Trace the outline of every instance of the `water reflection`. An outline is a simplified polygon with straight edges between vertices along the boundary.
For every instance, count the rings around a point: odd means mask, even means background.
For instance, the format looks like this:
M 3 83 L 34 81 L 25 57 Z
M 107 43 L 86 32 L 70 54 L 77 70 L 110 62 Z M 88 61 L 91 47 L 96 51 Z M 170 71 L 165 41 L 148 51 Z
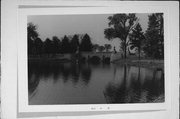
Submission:
M 145 70 L 144 68 L 136 67 L 136 69 L 137 73 L 131 72 L 129 66 L 124 65 L 124 71 L 123 69 L 124 75 L 122 82 L 117 82 L 111 81 L 106 87 L 104 93 L 106 99 L 108 103 L 138 103 L 157 102 L 164 102 L 164 77 L 163 70 L 161 69 L 155 69 L 151 72 L 153 72 L 153 75 L 146 75 L 146 76 L 143 80 L 142 77 L 143 77 L 141 72 L 143 72 L 140 70 Z M 129 79 L 129 83 L 128 81 Z
M 89 81 L 91 76 L 91 69 L 88 64 L 83 63 L 83 64 L 70 63 L 66 63 L 56 62 L 57 63 L 51 62 L 29 62 L 28 67 L 29 81 L 33 82 L 34 80 L 34 83 L 43 77 L 46 77 L 53 76 L 53 80 L 55 84 L 57 80 L 61 79 L 65 82 L 64 83 L 70 80 L 75 84 L 78 82 L 80 76 L 86 85 Z M 35 79 L 31 76 L 35 75 L 37 79 Z M 30 90 L 34 87 L 29 85 Z M 43 78 L 46 80 L 49 78 Z
M 161 69 L 152 69 L 132 66 L 112 64 L 96 64 L 82 63 L 78 64 L 74 63 L 66 63 L 54 62 L 48 61 L 50 62 L 28 62 L 28 82 L 29 100 L 29 104 L 92 104 L 115 103 L 132 103 L 155 102 L 164 102 L 164 71 Z

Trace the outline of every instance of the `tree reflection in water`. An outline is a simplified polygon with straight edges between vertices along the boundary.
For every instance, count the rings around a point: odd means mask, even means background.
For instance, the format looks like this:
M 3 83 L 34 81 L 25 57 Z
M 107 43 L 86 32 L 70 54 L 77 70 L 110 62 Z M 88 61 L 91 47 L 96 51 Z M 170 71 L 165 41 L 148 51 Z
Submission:
M 86 85 L 89 83 L 91 75 L 91 68 L 87 67 L 86 66 L 83 70 L 82 68 L 81 74 L 83 81 Z
M 124 65 L 124 71 L 123 82 L 119 83 L 117 83 L 113 81 L 109 83 L 108 84 L 105 89 L 104 91 L 104 95 L 106 99 L 107 103 L 140 103 L 159 102 L 164 102 L 164 74 L 162 69 L 155 69 L 153 72 L 153 77 L 150 77 L 146 76 L 144 80 L 145 81 L 141 81 L 141 67 L 138 67 L 138 74 L 136 78 L 135 75 L 131 75 L 130 79 L 128 79 L 130 75 L 129 72 L 129 67 L 126 65 Z M 127 84 L 127 81 L 131 81 L 129 82 Z
M 37 87 L 39 83 L 40 79 L 47 80 L 49 79 L 47 77 L 53 76 L 54 83 L 59 80 L 63 80 L 64 83 L 71 81 L 75 84 L 79 81 L 80 77 L 82 78 L 82 83 L 83 81 L 84 85 L 88 85 L 89 82 L 91 78 L 91 69 L 87 63 L 78 63 L 80 64 L 72 63 L 68 63 L 52 62 L 48 61 L 50 62 L 45 61 L 47 62 L 29 62 L 28 65 L 28 85 L 29 95 L 30 95 L 34 92 Z M 45 78 L 42 78 L 43 77 Z
M 53 93 L 55 95 L 49 100 L 45 100 L 42 104 L 52 104 L 56 103 L 58 104 L 71 103 L 75 104 L 80 102 L 73 98 L 66 101 L 68 102 L 61 102 L 61 100 L 64 101 L 62 95 L 66 95 L 67 97 L 76 95 L 79 100 L 83 101 L 82 103 L 86 104 L 87 102 L 91 104 L 102 103 L 136 103 L 159 102 L 164 102 L 164 71 L 161 69 L 152 69 L 140 67 L 131 66 L 127 65 L 107 64 L 92 64 L 87 62 L 75 63 L 61 63 L 57 61 L 45 61 L 39 62 L 28 62 L 28 82 L 29 100 L 32 99 L 35 101 L 41 101 L 42 99 L 37 100 L 37 98 L 41 98 L 41 94 L 43 93 L 44 98 L 46 98 Z M 40 104 L 38 103 L 34 103 L 30 101 L 32 105 L 33 104 Z M 65 92 L 62 90 L 66 90 Z

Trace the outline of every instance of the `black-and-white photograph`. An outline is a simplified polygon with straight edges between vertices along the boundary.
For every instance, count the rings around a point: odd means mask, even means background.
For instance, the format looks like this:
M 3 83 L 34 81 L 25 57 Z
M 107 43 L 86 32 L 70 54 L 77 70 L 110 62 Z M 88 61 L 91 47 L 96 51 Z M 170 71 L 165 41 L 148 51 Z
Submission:
M 117 13 L 115 14 L 99 14 L 47 15 L 29 15 L 27 18 L 27 32 L 28 76 L 28 101 L 29 105 L 51 105 L 74 104 L 117 104 L 152 103 L 165 103 L 164 50 L 164 13 Z

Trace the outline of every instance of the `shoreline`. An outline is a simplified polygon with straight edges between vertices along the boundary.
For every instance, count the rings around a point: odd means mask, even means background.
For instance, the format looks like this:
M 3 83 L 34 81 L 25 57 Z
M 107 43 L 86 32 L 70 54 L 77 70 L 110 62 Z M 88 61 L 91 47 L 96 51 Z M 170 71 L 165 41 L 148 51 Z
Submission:
M 160 68 L 164 69 L 164 60 L 152 59 L 140 59 L 142 60 L 134 59 L 121 59 L 111 62 L 110 63 L 118 65 L 124 65 L 124 64 L 132 66 L 148 67 L 149 68 Z M 64 63 L 73 62 L 72 60 L 66 59 L 49 58 L 48 58 L 28 58 L 28 62 L 36 62 L 43 61 L 41 62 L 45 61 L 50 62 L 52 61 Z
M 120 59 L 122 60 L 117 60 L 111 63 L 113 63 L 118 65 L 125 64 L 133 66 L 147 67 L 150 68 L 160 68 L 164 69 L 164 60 L 152 59 L 144 59 L 140 60 L 136 59 Z
M 64 63 L 69 62 L 70 62 L 72 61 L 68 59 L 64 59 L 50 58 L 28 58 L 28 62 L 51 62 L 51 61 Z

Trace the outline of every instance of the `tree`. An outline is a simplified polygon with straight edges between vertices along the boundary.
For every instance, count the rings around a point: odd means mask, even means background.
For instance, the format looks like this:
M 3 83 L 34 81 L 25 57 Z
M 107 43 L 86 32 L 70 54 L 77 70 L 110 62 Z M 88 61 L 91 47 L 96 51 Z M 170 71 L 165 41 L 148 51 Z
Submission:
M 147 55 L 147 56 L 155 58 L 164 58 L 164 36 L 163 19 L 163 13 L 157 13 L 149 15 L 148 29 L 146 30 L 145 37 L 146 37 L 144 50 Z
M 65 35 L 63 39 L 62 38 L 61 48 L 61 52 L 64 53 L 70 53 L 70 45 L 69 38 Z
M 108 51 L 113 47 L 109 44 L 105 44 L 104 46 L 106 50 L 106 52 L 110 52 Z
M 31 55 L 35 53 L 33 53 L 34 45 L 34 41 L 32 39 L 28 38 L 28 55 Z
M 83 38 L 82 39 L 80 46 L 80 51 L 84 51 L 88 52 L 92 51 L 93 46 L 91 42 L 91 40 L 88 34 L 85 34 Z
M 27 32 L 28 30 L 28 39 L 34 40 L 35 39 L 39 36 L 37 30 L 37 26 L 32 23 L 28 23 Z
M 133 31 L 132 34 L 130 34 L 129 40 L 130 38 L 130 42 L 129 45 L 130 43 L 130 48 L 131 50 L 135 48 L 137 48 L 139 56 L 139 60 L 140 60 L 140 56 L 142 44 L 142 42 L 145 38 L 143 33 L 142 30 L 141 25 L 138 23 L 134 29 L 131 31 Z
M 58 37 L 57 36 L 53 36 L 52 41 L 52 50 L 53 54 L 61 53 L 60 52 L 60 47 L 61 43 Z
M 34 41 L 34 51 L 35 55 L 41 55 L 43 50 L 43 43 L 41 39 L 40 38 L 36 38 Z
M 52 42 L 48 37 L 44 42 L 44 53 L 49 55 L 50 54 L 52 53 Z
M 99 49 L 99 45 L 98 44 L 94 44 L 93 47 L 94 52 L 95 52 Z
M 105 47 L 103 46 L 99 46 L 99 50 L 98 48 L 99 52 L 103 52 L 105 49 Z
M 137 19 L 136 15 L 134 14 L 116 14 L 112 16 L 110 16 L 108 17 L 109 23 L 109 28 L 108 28 L 104 30 L 105 38 L 109 39 L 110 40 L 115 38 L 119 38 L 121 41 L 121 46 L 124 53 L 124 57 L 126 58 L 126 52 L 128 44 L 127 39 L 128 36 L 131 30 L 134 25 L 134 23 Z
M 76 52 L 79 46 L 79 40 L 78 35 L 75 34 L 72 39 L 70 43 L 71 47 L 71 52 L 74 53 Z
M 28 56 L 30 54 L 34 54 L 34 40 L 38 38 L 37 26 L 32 23 L 28 23 L 27 25 L 27 29 L 28 43 Z

